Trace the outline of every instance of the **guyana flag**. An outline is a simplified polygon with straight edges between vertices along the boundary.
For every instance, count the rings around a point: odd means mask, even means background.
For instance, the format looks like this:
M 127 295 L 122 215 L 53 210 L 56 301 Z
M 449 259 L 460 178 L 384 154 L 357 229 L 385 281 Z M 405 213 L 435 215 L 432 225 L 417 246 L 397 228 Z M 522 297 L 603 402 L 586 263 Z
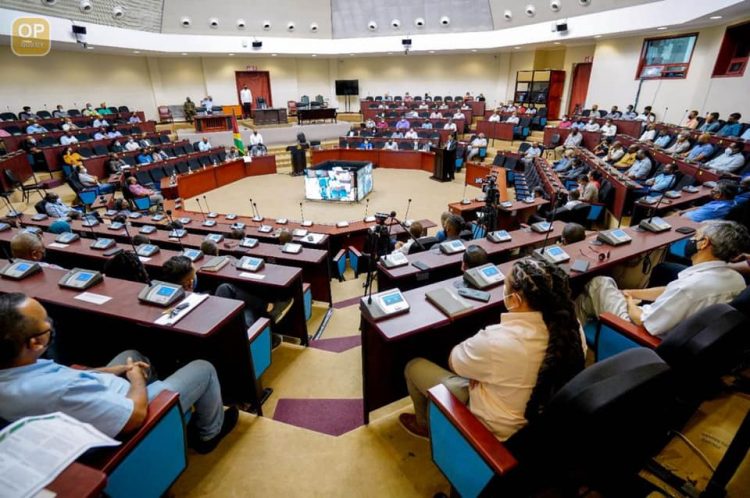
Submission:
M 233 139 L 234 145 L 240 154 L 244 156 L 245 154 L 245 147 L 241 135 L 239 131 L 238 125 L 234 111 L 232 114 L 232 121 Z

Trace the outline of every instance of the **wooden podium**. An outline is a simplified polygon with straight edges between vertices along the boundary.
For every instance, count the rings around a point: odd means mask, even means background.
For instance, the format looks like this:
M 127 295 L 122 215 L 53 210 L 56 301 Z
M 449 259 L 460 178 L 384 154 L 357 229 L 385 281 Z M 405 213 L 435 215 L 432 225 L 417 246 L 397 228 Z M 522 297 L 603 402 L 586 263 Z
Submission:
M 456 157 L 456 149 L 455 147 L 450 150 L 443 148 L 431 148 L 435 155 L 434 170 L 431 179 L 442 182 L 450 181 L 454 178 Z

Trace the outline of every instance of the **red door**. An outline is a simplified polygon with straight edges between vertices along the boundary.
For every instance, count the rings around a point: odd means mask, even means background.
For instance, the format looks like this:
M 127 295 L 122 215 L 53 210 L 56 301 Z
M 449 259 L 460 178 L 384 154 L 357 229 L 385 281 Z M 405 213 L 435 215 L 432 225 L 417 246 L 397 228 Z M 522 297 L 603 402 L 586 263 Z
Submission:
M 586 100 L 592 66 L 592 63 L 579 63 L 574 67 L 567 116 L 572 116 L 577 106 L 581 109 L 583 109 Z
M 255 109 L 257 106 L 257 98 L 262 96 L 265 100 L 269 108 L 273 107 L 271 97 L 270 76 L 268 71 L 236 71 L 236 83 L 238 104 L 241 105 L 240 96 L 240 92 L 244 85 L 247 85 L 252 94 L 253 98 L 252 108 Z

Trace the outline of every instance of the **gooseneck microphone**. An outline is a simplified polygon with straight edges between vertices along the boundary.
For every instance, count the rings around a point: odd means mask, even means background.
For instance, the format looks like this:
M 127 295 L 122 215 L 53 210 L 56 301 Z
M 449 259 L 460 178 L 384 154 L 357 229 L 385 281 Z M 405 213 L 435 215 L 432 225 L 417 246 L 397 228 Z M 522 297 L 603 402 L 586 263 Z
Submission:
M 166 210 L 165 213 L 167 216 L 169 220 L 170 224 L 172 228 L 172 232 L 175 232 L 175 237 L 182 253 L 185 249 L 181 241 L 181 237 L 177 236 L 178 234 L 176 233 L 177 227 L 176 229 L 175 223 L 171 215 L 172 215 L 172 211 L 170 210 Z
M 143 262 L 138 254 L 138 251 L 134 243 L 133 238 L 130 233 L 127 222 L 123 224 L 123 225 L 130 244 L 135 254 L 141 269 L 146 278 L 146 283 L 150 286 L 153 284 L 147 270 Z
M 552 210 L 552 214 L 549 223 L 549 228 L 546 232 L 543 244 L 540 253 L 544 254 L 549 242 L 549 236 L 553 229 L 553 224 L 556 216 L 557 210 L 557 204 L 560 194 L 560 190 L 555 190 L 553 198 Z

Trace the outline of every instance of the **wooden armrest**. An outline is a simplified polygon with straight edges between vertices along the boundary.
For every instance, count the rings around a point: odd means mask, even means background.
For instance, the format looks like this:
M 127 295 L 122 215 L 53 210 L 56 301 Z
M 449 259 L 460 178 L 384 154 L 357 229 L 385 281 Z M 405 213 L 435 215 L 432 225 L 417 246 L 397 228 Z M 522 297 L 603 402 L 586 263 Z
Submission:
M 334 262 L 341 260 L 341 258 L 345 256 L 347 251 L 346 249 L 342 249 L 334 256 L 333 261 L 336 261 Z
M 470 411 L 467 406 L 462 403 L 441 383 L 428 390 L 428 397 L 446 417 L 461 433 L 467 441 L 482 457 L 498 476 L 507 474 L 517 466 L 518 462 L 510 452 Z
M 611 313 L 602 313 L 599 317 L 601 325 L 605 325 L 619 332 L 624 336 L 645 347 L 655 349 L 661 343 L 661 339 L 653 336 L 642 326 L 638 326 Z
M 357 257 L 359 258 L 362 256 L 361 252 L 355 247 L 351 246 L 347 249 L 352 253 Z
M 149 403 L 147 416 L 143 423 L 136 432 L 122 439 L 122 445 L 115 447 L 110 451 L 106 450 L 102 453 L 96 455 L 90 460 L 87 459 L 86 464 L 98 469 L 109 474 L 122 462 L 170 410 L 179 403 L 179 395 L 171 391 L 162 391 Z
M 270 320 L 267 318 L 259 318 L 249 327 L 247 332 L 248 338 L 248 342 L 252 343 L 266 328 L 269 324 Z

